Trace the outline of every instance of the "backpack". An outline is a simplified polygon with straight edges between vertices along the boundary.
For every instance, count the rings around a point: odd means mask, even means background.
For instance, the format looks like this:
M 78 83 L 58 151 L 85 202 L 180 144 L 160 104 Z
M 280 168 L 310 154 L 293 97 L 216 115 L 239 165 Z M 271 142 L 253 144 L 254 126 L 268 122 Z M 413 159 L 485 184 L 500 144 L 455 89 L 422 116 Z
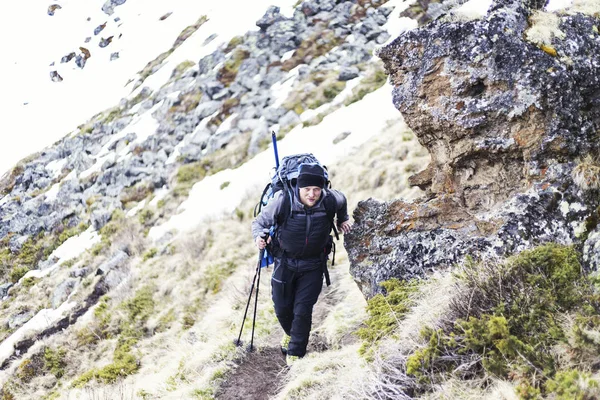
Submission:
M 331 188 L 331 183 L 328 178 L 327 168 L 320 163 L 312 153 L 303 153 L 284 157 L 276 170 L 272 180 L 265 187 L 262 193 L 259 201 L 254 208 L 254 217 L 258 216 L 262 209 L 275 194 L 280 191 L 285 191 L 284 201 L 282 209 L 283 215 L 280 215 L 280 220 L 285 221 L 289 218 L 293 218 L 292 209 L 294 193 L 296 186 L 296 182 L 299 174 L 300 166 L 304 164 L 316 164 L 322 167 L 324 171 L 326 184 L 325 188 Z M 339 235 L 334 223 L 334 219 L 336 211 L 336 204 L 333 196 L 325 196 L 324 203 L 328 220 L 329 220 L 337 240 L 339 240 Z M 327 246 L 327 253 L 333 250 L 332 266 L 335 260 L 335 243 L 331 239 Z M 279 227 L 275 226 L 272 230 L 273 231 Z M 329 281 L 328 275 L 326 278 Z

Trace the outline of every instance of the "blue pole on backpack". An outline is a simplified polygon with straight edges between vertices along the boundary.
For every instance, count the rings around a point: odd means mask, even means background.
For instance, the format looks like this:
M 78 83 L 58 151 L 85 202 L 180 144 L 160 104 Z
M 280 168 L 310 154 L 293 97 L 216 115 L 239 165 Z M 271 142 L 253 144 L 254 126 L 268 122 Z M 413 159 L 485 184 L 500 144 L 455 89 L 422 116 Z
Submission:
M 279 167 L 279 159 L 277 145 L 277 140 L 276 135 L 274 131 L 272 131 L 272 139 L 274 151 L 276 165 L 276 169 L 280 168 Z

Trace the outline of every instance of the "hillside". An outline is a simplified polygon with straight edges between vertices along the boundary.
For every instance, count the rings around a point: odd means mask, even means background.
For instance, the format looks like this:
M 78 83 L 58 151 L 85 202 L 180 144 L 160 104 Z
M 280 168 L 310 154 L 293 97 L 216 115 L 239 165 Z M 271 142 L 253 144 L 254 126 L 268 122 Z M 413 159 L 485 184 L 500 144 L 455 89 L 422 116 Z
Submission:
M 590 59 L 600 51 L 598 6 L 592 1 L 576 1 L 568 8 L 552 12 L 536 2 L 513 0 L 486 2 L 433 2 L 307 0 L 285 9 L 273 5 L 263 12 L 254 29 L 232 37 L 210 35 L 211 15 L 199 15 L 126 84 L 130 93 L 117 104 L 81 122 L 77 130 L 20 162 L 2 178 L 0 206 L 0 312 L 5 323 L 0 329 L 1 399 L 128 399 L 533 398 L 598 398 L 597 338 L 599 305 L 595 285 L 598 251 L 598 65 Z M 261 272 L 253 353 L 235 345 L 256 264 L 257 251 L 249 233 L 253 210 L 275 164 L 269 135 L 277 133 L 280 155 L 312 151 L 328 168 L 333 187 L 346 193 L 356 228 L 338 244 L 331 286 L 324 289 L 315 309 L 308 355 L 288 369 L 278 347 L 281 333 L 270 299 L 270 267 Z M 126 1 L 109 0 L 101 11 L 110 16 Z M 241 340 L 248 344 L 253 319 L 249 313 Z

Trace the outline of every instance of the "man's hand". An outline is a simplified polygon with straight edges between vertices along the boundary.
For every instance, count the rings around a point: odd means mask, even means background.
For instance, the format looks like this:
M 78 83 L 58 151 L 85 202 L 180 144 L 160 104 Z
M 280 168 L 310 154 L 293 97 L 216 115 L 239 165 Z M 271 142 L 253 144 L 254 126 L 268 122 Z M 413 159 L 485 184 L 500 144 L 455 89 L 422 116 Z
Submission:
M 346 221 L 345 221 L 339 225 L 339 230 L 340 230 L 345 234 L 349 233 L 352 229 L 353 224 L 348 220 Z
M 257 247 L 261 250 L 265 248 L 267 244 L 271 242 L 271 237 L 266 235 L 267 239 L 266 241 L 262 236 L 258 236 L 255 241 Z

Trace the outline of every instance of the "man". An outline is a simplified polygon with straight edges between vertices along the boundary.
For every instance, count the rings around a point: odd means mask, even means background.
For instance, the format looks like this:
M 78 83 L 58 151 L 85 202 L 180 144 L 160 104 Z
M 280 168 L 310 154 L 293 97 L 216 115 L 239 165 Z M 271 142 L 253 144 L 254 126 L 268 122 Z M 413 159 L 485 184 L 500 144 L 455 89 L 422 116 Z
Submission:
M 253 237 L 258 248 L 263 250 L 269 242 L 275 259 L 271 282 L 272 286 L 272 297 L 276 314 L 284 333 L 281 345 L 282 352 L 286 354 L 286 361 L 288 365 L 305 355 L 311 328 L 313 307 L 317 300 L 322 288 L 323 277 L 332 240 L 330 233 L 333 227 L 333 215 L 337 215 L 337 226 L 342 233 L 349 233 L 352 227 L 347 211 L 347 202 L 345 197 L 340 191 L 329 189 L 325 190 L 326 181 L 324 168 L 317 164 L 302 164 L 300 168 L 292 199 L 289 199 L 287 191 L 283 190 L 276 193 L 252 224 Z M 276 227 L 272 242 L 270 237 L 265 241 L 262 236 L 272 227 Z

